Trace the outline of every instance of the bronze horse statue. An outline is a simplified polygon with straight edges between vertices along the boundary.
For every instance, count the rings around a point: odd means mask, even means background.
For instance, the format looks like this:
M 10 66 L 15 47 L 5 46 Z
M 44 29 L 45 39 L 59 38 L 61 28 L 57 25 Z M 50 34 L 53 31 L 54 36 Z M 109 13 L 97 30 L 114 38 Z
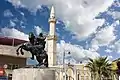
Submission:
M 29 39 L 30 41 L 19 46 L 17 50 L 16 49 L 16 54 L 19 55 L 19 49 L 20 51 L 20 52 L 23 56 L 24 54 L 23 50 L 28 51 L 32 54 L 32 55 L 31 59 L 34 60 L 34 54 L 36 57 L 36 59 L 38 62 L 39 63 L 38 66 L 44 65 L 44 66 L 48 67 L 48 56 L 45 50 L 44 51 L 45 43 L 43 45 L 43 43 L 45 39 L 43 39 L 41 38 L 41 41 L 36 41 L 38 40 L 40 40 L 35 38 L 33 33 L 30 33 L 29 35 Z M 42 37 L 43 37 L 41 33 L 40 32 L 40 37 Z

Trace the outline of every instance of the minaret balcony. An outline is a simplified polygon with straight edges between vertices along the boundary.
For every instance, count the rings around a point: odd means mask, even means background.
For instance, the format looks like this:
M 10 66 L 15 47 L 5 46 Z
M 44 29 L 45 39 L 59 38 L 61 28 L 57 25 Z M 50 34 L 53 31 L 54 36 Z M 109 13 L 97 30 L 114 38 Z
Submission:
M 55 35 L 48 35 L 47 38 L 47 40 L 53 40 L 57 41 L 57 36 Z
M 51 18 L 50 17 L 49 22 L 53 22 L 56 23 L 56 19 L 55 18 Z

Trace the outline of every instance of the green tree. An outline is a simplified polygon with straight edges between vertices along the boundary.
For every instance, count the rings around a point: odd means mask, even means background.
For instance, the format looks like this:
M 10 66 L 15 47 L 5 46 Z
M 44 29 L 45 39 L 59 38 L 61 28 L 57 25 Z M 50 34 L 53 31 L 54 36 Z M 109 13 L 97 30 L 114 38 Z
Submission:
M 108 59 L 107 61 L 107 57 L 98 57 L 100 58 L 92 59 L 90 58 L 88 63 L 86 67 L 88 67 L 90 69 L 91 73 L 92 80 L 100 80 L 103 78 L 101 77 L 107 78 L 111 77 L 111 71 L 112 73 L 111 68 L 111 64 L 110 64 Z

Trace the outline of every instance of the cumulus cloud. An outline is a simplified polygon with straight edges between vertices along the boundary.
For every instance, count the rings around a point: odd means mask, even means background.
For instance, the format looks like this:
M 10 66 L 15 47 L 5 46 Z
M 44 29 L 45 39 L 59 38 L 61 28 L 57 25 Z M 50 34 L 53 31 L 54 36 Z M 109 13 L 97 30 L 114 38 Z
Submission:
M 58 58 L 59 59 L 58 62 L 61 63 L 62 63 L 63 58 L 62 54 L 63 56 L 64 50 L 66 54 L 65 53 L 66 57 L 69 56 L 71 56 L 71 61 L 72 59 L 71 63 L 73 60 L 73 63 L 75 63 L 83 61 L 83 62 L 87 60 L 89 59 L 87 58 L 95 58 L 99 56 L 100 56 L 97 52 L 89 50 L 83 49 L 84 48 L 78 45 L 74 45 L 69 43 L 64 42 L 66 41 L 61 40 L 60 43 L 57 44 L 57 48 Z M 68 54 L 67 53 L 70 51 L 71 54 L 70 55 Z M 66 59 L 66 61 L 69 61 L 69 59 Z
M 118 40 L 113 44 L 111 48 L 114 50 L 112 51 L 117 51 L 115 52 L 120 53 L 120 39 Z
M 9 10 L 5 10 L 4 12 L 4 16 L 7 17 L 12 17 L 13 15 L 11 11 Z
M 108 11 L 107 14 L 112 16 L 114 18 L 112 19 L 116 19 L 120 20 L 120 12 L 118 11 Z
M 105 52 L 110 53 L 113 51 L 109 49 L 106 49 Z
M 115 3 L 113 5 L 116 7 L 120 7 L 120 5 L 119 0 L 115 0 Z
M 106 46 L 116 39 L 116 37 L 114 33 L 115 29 L 115 26 L 114 28 L 112 24 L 111 26 L 108 26 L 102 29 L 96 33 L 95 37 L 92 41 L 91 44 L 92 42 L 92 46 L 93 50 L 95 46 L 95 49 L 98 49 L 98 46 Z
M 17 30 L 18 29 L 10 28 L 12 29 L 6 28 L 1 28 L 1 35 L 7 37 L 18 38 L 16 39 L 27 40 L 28 42 L 28 35 L 24 33 Z
M 42 28 L 38 26 L 34 26 L 34 28 L 36 35 L 38 35 L 42 32 Z
M 36 11 L 37 7 L 41 5 L 46 5 L 51 6 L 49 5 L 54 5 L 56 10 L 56 16 L 60 18 L 65 24 L 67 27 L 65 29 L 69 30 L 74 34 L 76 34 L 76 38 L 80 39 L 83 38 L 87 37 L 91 34 L 94 33 L 97 27 L 102 25 L 104 23 L 104 19 L 95 19 L 95 17 L 100 13 L 98 12 L 102 12 L 106 10 L 113 2 L 113 0 L 93 0 L 95 1 L 89 0 L 65 0 L 67 1 L 61 0 L 33 0 L 35 1 L 29 0 L 7 0 L 12 3 L 13 3 L 13 5 L 17 6 L 17 5 L 19 6 L 20 4 L 25 6 L 29 9 L 35 11 Z
M 10 26 L 13 27 L 17 25 L 11 20 L 10 21 Z

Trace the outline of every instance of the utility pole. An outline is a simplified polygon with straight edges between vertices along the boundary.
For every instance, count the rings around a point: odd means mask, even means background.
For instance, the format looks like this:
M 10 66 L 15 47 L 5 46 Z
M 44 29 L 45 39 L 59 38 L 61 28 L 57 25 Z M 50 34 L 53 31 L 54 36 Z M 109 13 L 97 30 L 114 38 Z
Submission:
M 63 72 L 65 75 L 63 77 L 64 80 L 66 80 L 67 75 L 65 74 L 67 74 L 66 69 L 65 58 L 65 54 L 66 54 L 64 50 L 63 55 Z M 67 53 L 70 55 L 70 52 Z

